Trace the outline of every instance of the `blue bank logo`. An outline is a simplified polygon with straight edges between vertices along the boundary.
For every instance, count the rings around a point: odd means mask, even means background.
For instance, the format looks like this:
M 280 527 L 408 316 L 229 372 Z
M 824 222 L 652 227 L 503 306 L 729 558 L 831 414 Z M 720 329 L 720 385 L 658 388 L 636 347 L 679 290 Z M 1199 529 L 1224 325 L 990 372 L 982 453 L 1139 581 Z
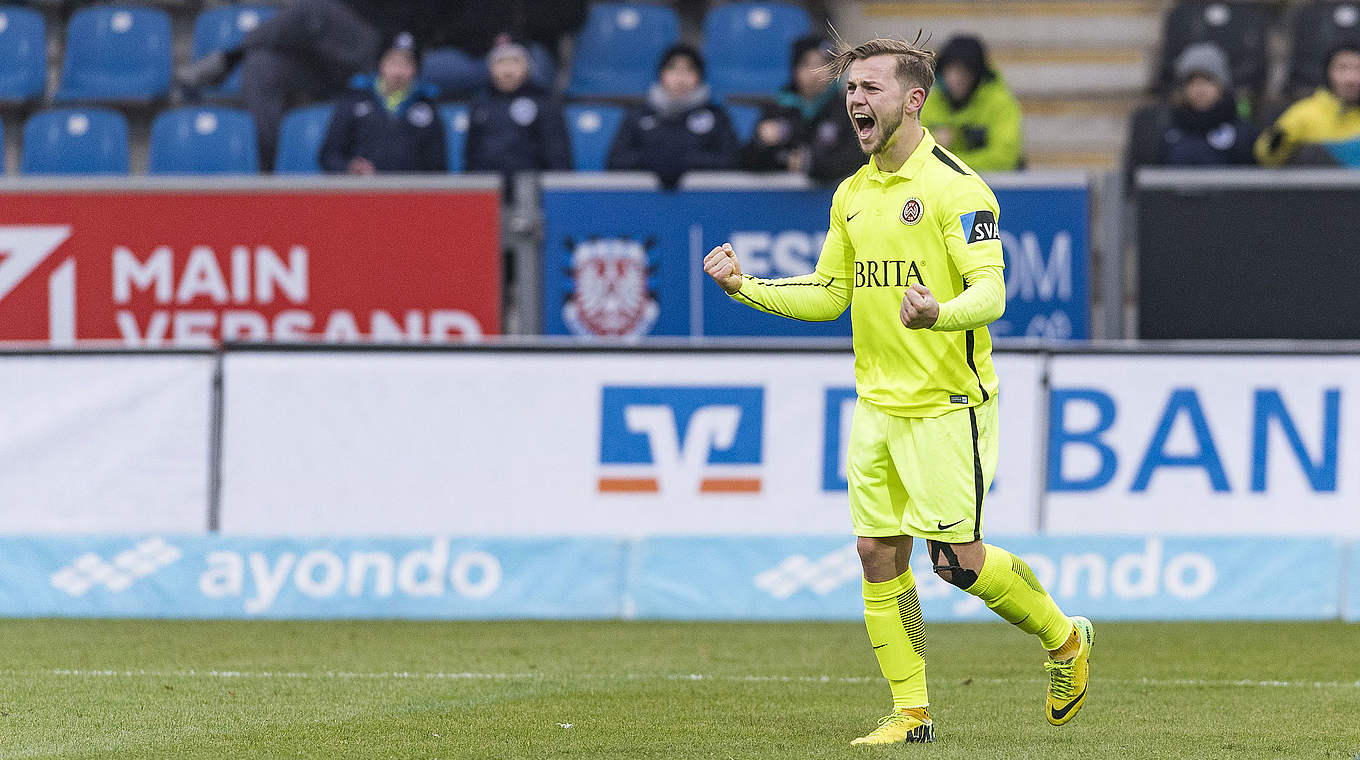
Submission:
M 763 388 L 743 386 L 670 387 L 648 386 L 610 386 L 603 389 L 602 403 L 599 492 L 609 493 L 759 493 L 761 486 L 763 419 Z

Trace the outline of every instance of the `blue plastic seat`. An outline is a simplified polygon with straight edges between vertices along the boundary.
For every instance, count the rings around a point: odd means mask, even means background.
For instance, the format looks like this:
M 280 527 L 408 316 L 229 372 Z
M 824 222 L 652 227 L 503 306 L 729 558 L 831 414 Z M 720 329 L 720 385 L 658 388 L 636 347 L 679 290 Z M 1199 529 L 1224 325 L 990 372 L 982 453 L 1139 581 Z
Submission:
M 41 97 L 45 89 L 47 64 L 45 24 L 42 14 L 34 10 L 20 7 L 5 6 L 0 8 L 0 101 L 15 103 L 28 101 Z
M 461 172 L 464 167 L 464 149 L 469 123 L 468 107 L 464 104 L 444 104 L 439 106 L 439 113 L 444 125 L 449 172 Z
M 238 46 L 247 34 L 278 13 L 277 7 L 266 5 L 232 5 L 213 8 L 202 11 L 195 20 L 192 44 L 192 59 L 197 60 L 217 51 L 229 49 Z M 240 90 L 240 71 L 238 65 L 221 85 L 204 90 L 202 94 L 208 97 L 229 97 L 238 95 Z
M 168 15 L 161 9 L 111 5 L 83 7 L 72 15 L 67 27 L 65 55 L 56 101 L 147 102 L 165 96 L 169 90 L 171 61 L 171 23 Z
M 706 61 L 708 79 L 715 95 L 737 93 L 772 94 L 788 83 L 791 65 L 791 46 L 794 41 L 811 33 L 813 21 L 802 7 L 778 2 L 734 2 L 713 8 L 705 16 L 703 24 L 703 49 Z
M 252 174 L 258 171 L 256 132 L 253 117 L 242 109 L 186 107 L 168 110 L 157 115 L 152 124 L 149 146 L 148 174 Z
M 574 159 L 574 167 L 577 171 L 596 172 L 605 170 L 609 149 L 624 115 L 623 109 L 613 105 L 573 104 L 564 108 Z
M 319 161 L 319 152 L 324 141 L 333 109 L 331 103 L 294 108 L 285 115 L 280 128 L 274 170 L 276 174 L 319 174 L 322 170 Z
M 129 170 L 128 126 L 125 116 L 108 108 L 61 108 L 34 113 L 24 126 L 20 171 L 24 174 L 64 175 L 110 175 L 127 174 Z
M 744 144 L 750 141 L 757 123 L 762 113 L 762 108 L 758 106 L 749 104 L 728 104 L 724 106 L 731 119 L 735 131 L 740 141 Z
M 642 95 L 655 77 L 656 67 L 663 52 L 678 40 L 680 27 L 678 18 L 673 10 L 666 6 L 610 2 L 601 2 L 591 6 L 579 36 L 568 93 L 574 96 L 613 95 Z

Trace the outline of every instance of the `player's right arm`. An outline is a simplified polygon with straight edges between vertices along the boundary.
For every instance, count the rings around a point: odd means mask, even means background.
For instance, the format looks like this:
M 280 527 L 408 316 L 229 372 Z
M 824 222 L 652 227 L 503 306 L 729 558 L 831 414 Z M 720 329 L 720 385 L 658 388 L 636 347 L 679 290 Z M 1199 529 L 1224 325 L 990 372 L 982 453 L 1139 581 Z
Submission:
M 716 247 L 704 258 L 704 269 L 734 300 L 768 313 L 806 321 L 828 321 L 838 318 L 850 304 L 853 292 L 853 283 L 850 279 L 854 256 L 845 227 L 846 223 L 841 201 L 847 183 L 843 183 L 833 198 L 829 229 L 815 271 L 806 275 L 773 279 L 763 279 L 742 273 L 737 253 L 728 242 Z

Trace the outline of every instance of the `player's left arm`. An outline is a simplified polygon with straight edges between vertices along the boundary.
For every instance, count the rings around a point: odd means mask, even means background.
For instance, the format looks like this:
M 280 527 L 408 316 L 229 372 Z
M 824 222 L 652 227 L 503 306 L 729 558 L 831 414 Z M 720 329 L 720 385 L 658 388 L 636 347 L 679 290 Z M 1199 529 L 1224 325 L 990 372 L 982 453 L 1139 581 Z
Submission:
M 941 198 L 943 211 L 938 220 L 949 258 L 963 280 L 963 290 L 955 297 L 943 302 L 937 302 L 932 292 L 925 285 L 913 285 L 904 295 L 900 316 L 903 324 L 912 329 L 930 329 L 938 331 L 960 331 L 980 328 L 996 320 L 1005 312 L 1004 265 L 999 230 L 999 209 L 995 197 L 982 181 L 971 175 L 954 180 Z

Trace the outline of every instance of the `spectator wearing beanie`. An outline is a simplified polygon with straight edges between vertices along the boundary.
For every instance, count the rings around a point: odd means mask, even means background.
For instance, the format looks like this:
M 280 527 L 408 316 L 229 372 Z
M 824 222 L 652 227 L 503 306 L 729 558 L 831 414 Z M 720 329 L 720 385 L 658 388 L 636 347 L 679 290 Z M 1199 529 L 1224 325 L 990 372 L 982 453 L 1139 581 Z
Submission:
M 981 40 L 970 35 L 952 38 L 941 50 L 937 59 L 937 81 L 921 112 L 921 120 L 938 142 L 976 171 L 1012 171 L 1020 168 L 1023 149 L 1020 106 L 1000 76 L 989 64 Z
M 191 96 L 202 88 L 221 84 L 239 64 L 241 76 L 241 95 L 257 126 L 260 166 L 266 171 L 273 169 L 279 125 L 287 108 L 339 96 L 348 88 L 352 77 L 369 69 L 379 53 L 384 38 L 404 29 L 424 29 L 429 25 L 432 9 L 443 0 L 408 0 L 398 3 L 375 0 L 292 0 L 281 7 L 278 13 L 251 30 L 236 47 L 215 52 L 177 68 L 176 81 Z
M 1173 67 L 1178 87 L 1167 114 L 1160 141 L 1160 154 L 1154 164 L 1187 166 L 1250 164 L 1255 162 L 1251 149 L 1259 132 L 1239 116 L 1235 99 L 1232 94 L 1231 70 L 1225 53 L 1216 45 L 1207 42 L 1190 45 L 1177 58 Z
M 765 109 L 749 144 L 742 149 L 740 163 L 742 168 L 754 171 L 788 171 L 804 173 L 819 182 L 834 182 L 852 174 L 866 162 L 846 114 L 838 83 L 831 78 L 827 70 L 829 43 L 820 37 L 810 36 L 793 42 L 790 83 L 778 93 L 774 105 Z
M 1271 127 L 1262 134 L 1255 146 L 1256 157 L 1263 165 L 1278 166 L 1287 162 L 1340 165 L 1360 167 L 1360 39 L 1343 43 L 1333 48 L 1325 59 L 1326 85 L 1288 108 Z
M 447 172 L 447 157 L 444 131 L 434 103 L 418 83 L 419 59 L 412 34 L 401 32 L 385 45 L 378 64 L 378 76 L 361 89 L 354 90 L 336 102 L 320 155 L 320 164 L 326 172 L 370 175 L 381 172 Z
M 658 67 L 658 80 L 648 91 L 645 105 L 630 111 L 621 124 L 610 149 L 606 167 L 611 170 L 641 170 L 655 172 L 665 188 L 675 187 L 683 173 L 690 170 L 718 170 L 734 168 L 737 163 L 739 143 L 726 112 L 711 99 L 709 87 L 703 82 L 704 64 L 697 50 L 687 45 L 675 45 L 664 53 Z
M 482 90 L 470 105 L 468 131 L 465 144 L 465 167 L 467 171 L 497 171 L 507 173 L 522 171 L 570 171 L 571 161 L 568 134 L 562 110 L 549 91 L 531 80 L 532 57 L 524 46 L 503 38 L 490 52 L 487 59 L 490 75 L 490 85 Z

